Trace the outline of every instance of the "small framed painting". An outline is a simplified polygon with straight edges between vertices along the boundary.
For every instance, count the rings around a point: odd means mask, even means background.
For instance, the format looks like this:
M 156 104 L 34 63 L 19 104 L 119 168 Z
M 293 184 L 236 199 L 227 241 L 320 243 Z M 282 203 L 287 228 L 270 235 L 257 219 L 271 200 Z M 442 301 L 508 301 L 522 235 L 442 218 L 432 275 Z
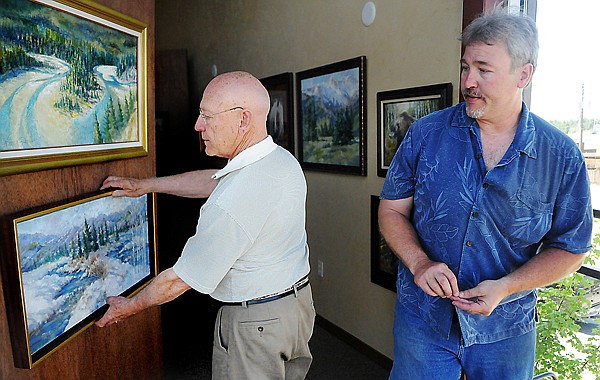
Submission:
M 452 104 L 452 83 L 447 83 L 381 92 L 377 92 L 377 99 L 378 161 L 377 174 L 381 177 L 385 177 L 392 159 L 410 126 L 415 120 L 432 112 L 448 107 Z
M 366 134 L 365 130 L 366 120 L 366 56 L 355 58 L 296 73 L 299 145 L 299 161 L 304 168 L 308 169 L 366 176 Z
M 293 73 L 283 73 L 277 75 L 271 76 L 260 80 L 269 93 L 271 105 L 267 121 L 267 129 L 269 134 L 275 143 L 285 148 L 293 154 L 295 150 L 294 145 L 293 110 L 292 104 L 293 92 L 292 93 L 293 83 Z
M 0 262 L 15 367 L 31 368 L 89 326 L 107 310 L 105 299 L 109 296 L 130 296 L 137 292 L 157 275 L 154 194 L 149 194 L 136 198 L 112 198 L 110 192 L 102 192 L 17 213 L 2 217 L 2 240 Z

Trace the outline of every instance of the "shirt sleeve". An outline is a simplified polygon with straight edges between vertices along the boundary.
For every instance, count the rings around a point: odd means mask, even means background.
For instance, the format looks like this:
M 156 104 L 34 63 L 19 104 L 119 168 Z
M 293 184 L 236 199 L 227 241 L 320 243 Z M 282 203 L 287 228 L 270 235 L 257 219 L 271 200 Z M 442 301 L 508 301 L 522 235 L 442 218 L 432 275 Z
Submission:
M 207 294 L 212 293 L 235 263 L 251 245 L 251 241 L 246 232 L 230 214 L 217 205 L 207 203 L 202 209 L 195 235 L 190 238 L 186 244 L 180 257 L 173 268 L 176 274 L 187 284 L 199 292 Z
M 415 128 L 418 120 L 409 129 L 393 158 L 389 168 L 381 191 L 380 198 L 384 200 L 396 200 L 410 197 L 414 194 L 415 188 L 415 172 L 416 164 L 415 149 L 413 145 Z
M 591 249 L 591 239 L 593 223 L 593 214 L 588 174 L 584 159 L 578 148 L 571 157 L 567 158 L 567 166 L 564 173 L 553 211 L 552 227 L 543 240 L 543 245 L 565 250 L 574 253 L 585 253 Z

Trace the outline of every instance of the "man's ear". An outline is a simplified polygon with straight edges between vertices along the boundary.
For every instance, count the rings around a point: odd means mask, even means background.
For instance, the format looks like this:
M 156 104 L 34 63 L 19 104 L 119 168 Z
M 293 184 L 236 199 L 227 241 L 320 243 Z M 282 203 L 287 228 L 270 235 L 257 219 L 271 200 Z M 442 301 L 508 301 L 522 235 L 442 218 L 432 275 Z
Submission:
M 531 81 L 534 69 L 532 64 L 528 63 L 521 68 L 520 73 L 520 79 L 518 85 L 519 88 L 524 88 L 528 86 Z
M 242 112 L 242 117 L 240 123 L 240 129 L 243 133 L 248 132 L 249 128 L 250 128 L 252 116 L 252 112 L 248 109 L 244 109 Z

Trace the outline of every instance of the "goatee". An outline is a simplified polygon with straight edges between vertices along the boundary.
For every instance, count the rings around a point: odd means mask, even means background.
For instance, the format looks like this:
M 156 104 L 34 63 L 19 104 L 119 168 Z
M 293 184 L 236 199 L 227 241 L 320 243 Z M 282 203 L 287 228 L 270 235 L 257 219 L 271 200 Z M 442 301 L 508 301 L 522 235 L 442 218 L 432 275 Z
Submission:
M 474 119 L 478 119 L 482 117 L 484 114 L 485 108 L 470 109 L 468 105 L 466 108 L 466 112 L 468 116 Z

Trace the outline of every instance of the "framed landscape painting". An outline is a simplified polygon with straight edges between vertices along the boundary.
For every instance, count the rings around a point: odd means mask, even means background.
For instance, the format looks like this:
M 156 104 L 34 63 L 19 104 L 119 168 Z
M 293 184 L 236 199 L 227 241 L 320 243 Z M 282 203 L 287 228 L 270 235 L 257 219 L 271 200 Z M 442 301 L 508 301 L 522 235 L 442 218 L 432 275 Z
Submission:
M 293 112 L 292 104 L 293 92 L 292 93 L 293 83 L 293 73 L 283 73 L 277 75 L 271 76 L 260 80 L 268 91 L 271 103 L 270 110 L 267 120 L 267 128 L 269 135 L 271 135 L 275 143 L 285 148 L 294 155 L 294 143 Z
M 0 10 L 0 32 L 2 39 L 0 46 L 0 176 L 30 171 L 146 155 L 147 151 L 147 25 L 106 7 L 87 0 L 3 0 Z
M 366 176 L 366 134 L 365 130 L 366 106 L 366 56 L 351 59 L 296 73 L 299 145 L 298 154 L 301 165 L 307 169 L 335 172 Z
M 379 196 L 371 195 L 371 282 L 372 282 L 392 291 L 396 292 L 396 281 L 398 273 L 398 259 L 389 247 L 379 230 L 378 216 L 379 200 Z
M 378 147 L 378 176 L 385 177 L 392 159 L 410 126 L 415 120 L 432 112 L 448 107 L 452 105 L 452 83 L 444 83 L 419 87 L 381 92 L 377 92 L 377 102 L 378 106 L 377 113 Z
M 130 296 L 138 291 L 157 275 L 155 229 L 154 195 L 150 194 L 137 198 L 112 198 L 110 192 L 103 192 L 2 217 L 2 250 L 1 254 L 2 276 L 15 367 L 31 368 L 89 326 L 107 310 L 106 297 L 115 295 Z

